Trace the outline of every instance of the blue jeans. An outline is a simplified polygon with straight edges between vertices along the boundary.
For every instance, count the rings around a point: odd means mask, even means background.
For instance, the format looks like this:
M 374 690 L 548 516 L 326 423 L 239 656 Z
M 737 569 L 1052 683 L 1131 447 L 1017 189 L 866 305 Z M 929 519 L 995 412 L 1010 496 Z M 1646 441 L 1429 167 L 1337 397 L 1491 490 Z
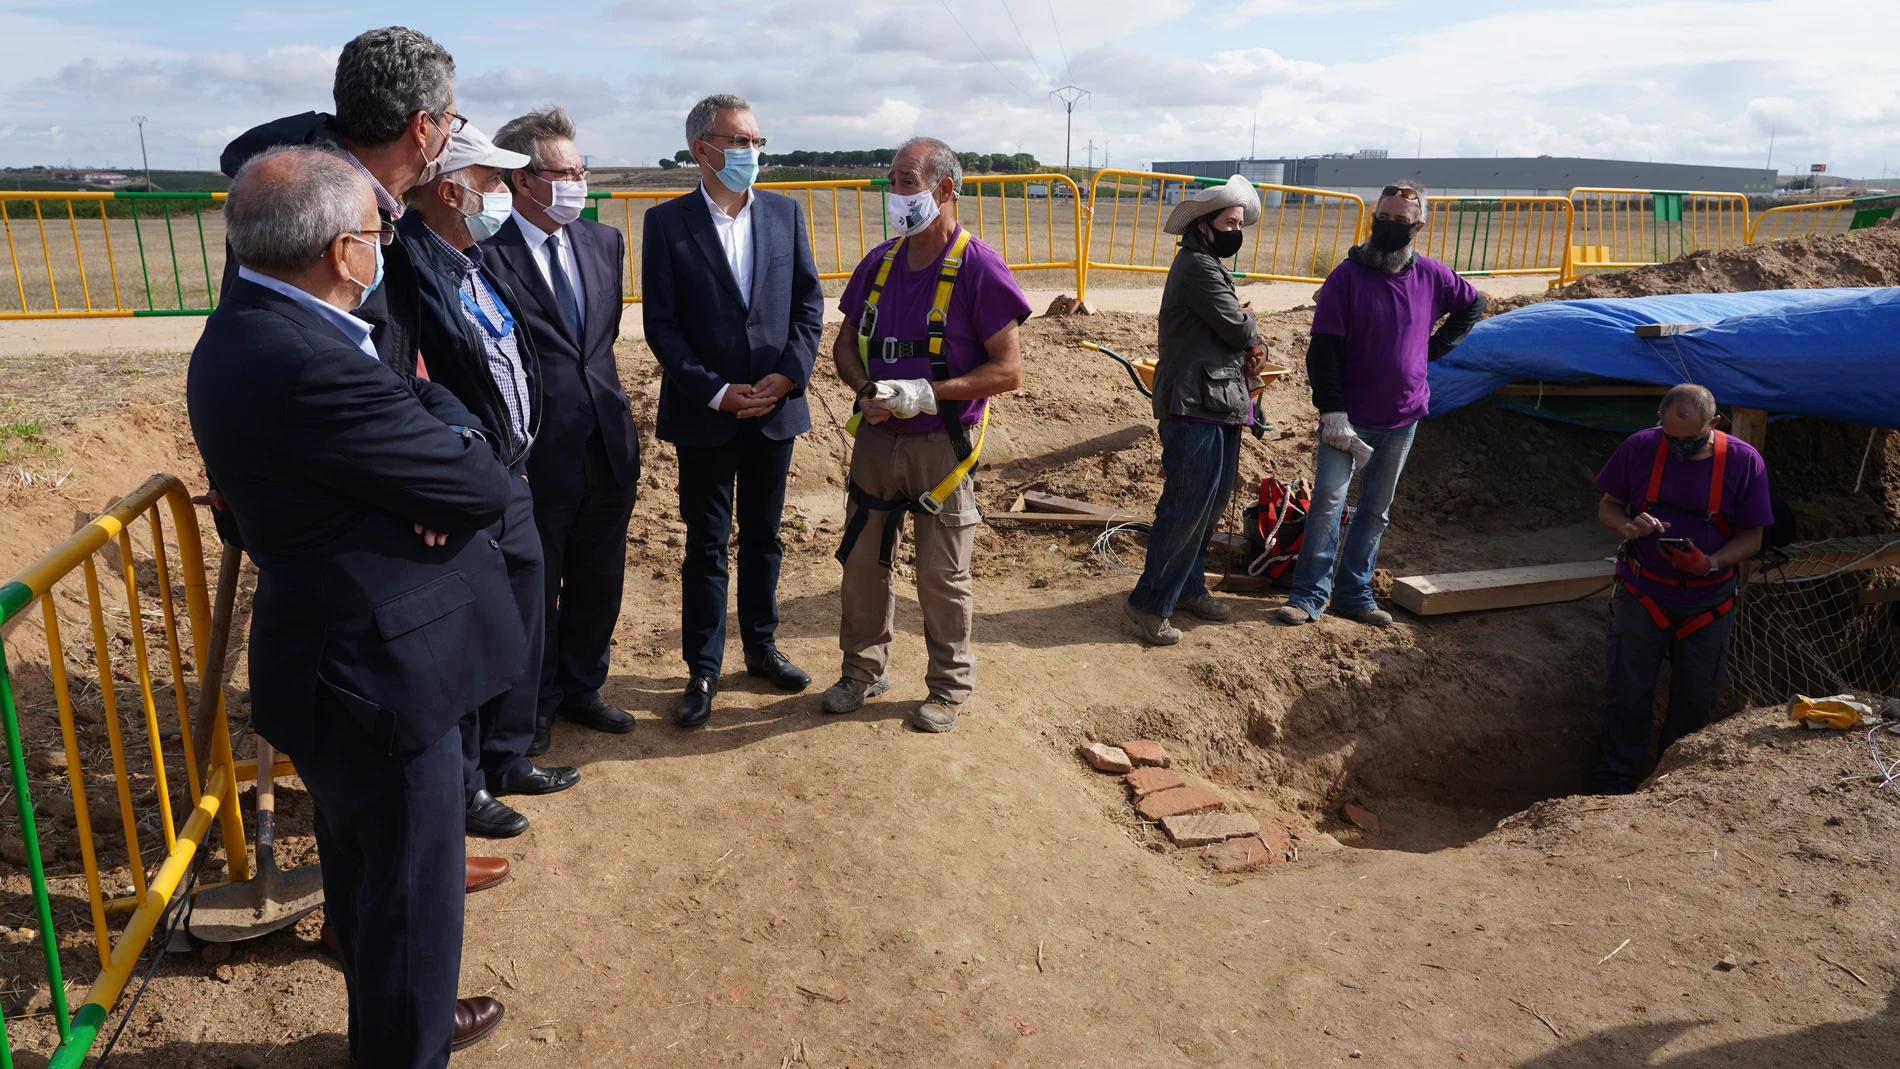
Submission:
M 1347 531 L 1343 552 L 1339 545 L 1340 519 L 1356 464 L 1351 454 L 1320 442 L 1317 451 L 1313 495 L 1287 604 L 1302 609 L 1317 619 L 1330 604 L 1338 615 L 1355 616 L 1377 608 L 1371 585 L 1380 539 L 1389 522 L 1390 506 L 1416 431 L 1416 423 L 1389 430 L 1355 426 L 1355 431 L 1374 451 L 1361 480 L 1357 509 Z
M 1178 600 L 1208 593 L 1204 581 L 1206 544 L 1231 496 L 1236 473 L 1241 427 L 1169 419 L 1159 422 L 1164 483 L 1149 537 L 1143 573 L 1129 599 L 1136 609 L 1165 618 L 1171 616 Z

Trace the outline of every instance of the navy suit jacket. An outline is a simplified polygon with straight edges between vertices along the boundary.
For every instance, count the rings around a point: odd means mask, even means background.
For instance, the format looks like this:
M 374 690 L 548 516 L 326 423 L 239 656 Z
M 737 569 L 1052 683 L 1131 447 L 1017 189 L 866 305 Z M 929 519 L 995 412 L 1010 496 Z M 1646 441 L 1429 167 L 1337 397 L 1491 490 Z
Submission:
M 386 753 L 418 754 L 455 728 L 462 715 L 511 686 L 526 664 L 526 640 L 499 547 L 484 529 L 501 520 L 511 497 L 511 478 L 485 441 L 450 428 L 477 425 L 469 411 L 437 383 L 407 379 L 361 351 L 321 315 L 276 292 L 240 277 L 208 319 L 188 367 L 187 398 L 194 439 L 260 573 L 251 624 L 250 667 L 254 725 L 261 735 L 292 755 L 310 751 L 316 736 L 317 687 L 326 687 Z M 445 546 L 425 547 L 414 523 L 450 534 Z
M 614 352 L 623 312 L 625 240 L 618 228 L 581 218 L 563 228 L 582 279 L 583 337 L 573 338 L 560 313 L 555 298 L 513 216 L 481 247 L 486 268 L 513 290 L 519 302 L 519 325 L 527 329 L 539 356 L 543 419 L 526 469 L 537 500 L 578 496 L 583 492 L 581 456 L 597 415 L 602 443 L 616 484 L 624 488 L 638 482 L 639 442 L 628 399 L 618 375 Z
M 751 213 L 754 260 L 750 302 L 744 301 L 716 233 L 705 195 L 697 189 L 648 209 L 644 222 L 642 274 L 646 342 L 664 370 L 656 430 L 659 439 L 707 449 L 730 443 L 738 433 L 738 417 L 708 406 L 723 384 L 751 385 L 775 371 L 793 381 L 793 391 L 765 416 L 757 418 L 767 438 L 791 439 L 812 426 L 803 390 L 809 382 L 822 329 L 823 297 L 799 203 L 776 193 L 755 189 Z

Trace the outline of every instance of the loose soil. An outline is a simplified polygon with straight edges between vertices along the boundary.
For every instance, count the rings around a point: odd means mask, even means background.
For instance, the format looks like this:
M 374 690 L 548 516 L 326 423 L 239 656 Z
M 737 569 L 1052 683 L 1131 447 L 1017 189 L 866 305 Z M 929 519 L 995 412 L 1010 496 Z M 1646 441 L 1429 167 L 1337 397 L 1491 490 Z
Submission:
M 1874 779 L 1864 737 L 1787 728 L 1776 709 L 1744 709 L 1676 749 L 1641 792 L 1625 799 L 1578 796 L 1594 763 L 1605 608 L 1600 600 L 1366 628 L 1340 619 L 1291 630 L 1268 622 L 1277 598 L 1236 597 L 1230 624 L 1189 626 L 1181 646 L 1145 651 L 1121 628 L 1120 604 L 1133 582 L 1090 552 L 1098 531 L 1016 528 L 1003 513 L 1028 488 L 1148 512 L 1159 489 L 1159 449 L 1149 410 L 1119 367 L 1075 345 L 1098 340 L 1132 357 L 1154 352 L 1154 317 L 1123 313 L 1030 321 L 1024 389 L 1001 405 L 978 495 L 991 521 L 977 536 L 978 691 L 954 733 L 918 736 L 900 725 L 923 696 L 920 620 L 901 555 L 893 692 L 854 715 L 822 717 L 815 692 L 834 678 L 843 442 L 832 422 L 850 403 L 832 375 L 815 377 L 814 430 L 798 442 L 787 509 L 780 646 L 818 679 L 811 693 L 787 696 L 729 672 L 709 729 L 685 734 L 666 721 L 681 684 L 675 459 L 649 436 L 607 696 L 640 718 L 632 735 L 611 738 L 560 725 L 547 761 L 583 768 L 572 792 L 518 801 L 535 825 L 523 838 L 470 847 L 512 859 L 514 877 L 469 899 L 462 991 L 502 998 L 509 1018 L 456 1066 L 1310 1066 L 1874 1066 L 1900 1058 L 1892 851 L 1900 799 Z M 1391 574 L 1581 559 L 1609 552 L 1588 482 L 1615 440 L 1477 408 L 1422 427 L 1381 559 Z M 111 1064 L 161 1069 L 345 1064 L 343 982 L 315 944 L 315 918 L 216 961 L 168 955 L 131 1018 Z M 181 405 L 182 356 L 135 360 L 118 388 L 48 416 L 27 468 L 60 476 L 0 483 L 0 571 L 13 572 L 152 470 L 203 484 Z M 1237 809 L 1298 815 L 1298 861 L 1224 876 L 1135 820 L 1120 782 L 1077 760 L 1080 742 L 1159 738 L 1188 782 L 1214 787 Z M 1273 432 L 1242 444 L 1242 485 L 1310 472 L 1313 414 L 1299 367 L 1308 312 L 1263 317 L 1276 356 L 1297 369 L 1266 395 Z M 1773 427 L 1768 457 L 1840 499 L 1852 498 L 1855 433 Z M 37 612 L 8 635 L 29 751 L 56 740 Z M 68 973 L 82 989 L 96 971 L 81 885 L 66 874 L 56 885 Z M 76 359 L 54 356 L 2 366 L 23 409 L 61 395 Z M 1890 524 L 1899 461 L 1881 441 L 1854 524 Z M 619 359 L 642 429 L 650 435 L 658 378 L 650 352 L 630 340 Z M 310 858 L 308 799 L 291 782 L 279 793 L 286 865 Z M 21 1065 L 41 1065 L 53 1033 L 45 1015 L 8 1022 Z M 0 868 L 0 923 L 26 923 L 25 876 Z M 2 947 L 0 968 L 23 997 L 39 976 L 29 948 Z M 96 793 L 105 733 L 92 698 L 79 719 Z M 43 820 L 63 875 L 77 864 L 56 801 Z M 1336 817 L 1347 801 L 1379 815 L 1377 836 Z M 76 637 L 84 608 L 62 587 L 58 611 Z M 95 793 L 96 825 L 114 824 L 110 794 Z M 98 671 L 69 645 L 72 672 Z

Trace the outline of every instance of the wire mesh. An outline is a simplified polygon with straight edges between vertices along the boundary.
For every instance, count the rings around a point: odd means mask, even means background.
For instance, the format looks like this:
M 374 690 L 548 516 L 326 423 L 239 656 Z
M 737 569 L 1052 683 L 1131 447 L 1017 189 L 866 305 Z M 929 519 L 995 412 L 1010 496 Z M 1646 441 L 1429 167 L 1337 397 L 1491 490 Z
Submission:
M 1781 704 L 1797 693 L 1813 696 L 1853 693 L 1871 697 L 1900 697 L 1900 566 L 1900 533 L 1809 542 L 1769 551 L 1766 562 L 1749 583 L 1740 602 L 1730 657 L 1729 681 L 1743 701 L 1751 705 Z

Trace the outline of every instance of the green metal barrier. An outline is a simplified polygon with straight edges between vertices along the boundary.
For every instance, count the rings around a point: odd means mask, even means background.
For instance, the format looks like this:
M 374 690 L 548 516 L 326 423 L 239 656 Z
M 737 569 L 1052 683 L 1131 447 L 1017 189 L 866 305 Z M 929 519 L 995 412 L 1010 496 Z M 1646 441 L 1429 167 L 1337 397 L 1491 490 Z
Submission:
M 14 284 L 9 293 L 0 287 L 0 319 L 91 318 L 208 314 L 215 306 L 224 253 L 222 215 L 212 207 L 227 196 L 222 192 L 56 192 L 0 191 L 0 217 Z

